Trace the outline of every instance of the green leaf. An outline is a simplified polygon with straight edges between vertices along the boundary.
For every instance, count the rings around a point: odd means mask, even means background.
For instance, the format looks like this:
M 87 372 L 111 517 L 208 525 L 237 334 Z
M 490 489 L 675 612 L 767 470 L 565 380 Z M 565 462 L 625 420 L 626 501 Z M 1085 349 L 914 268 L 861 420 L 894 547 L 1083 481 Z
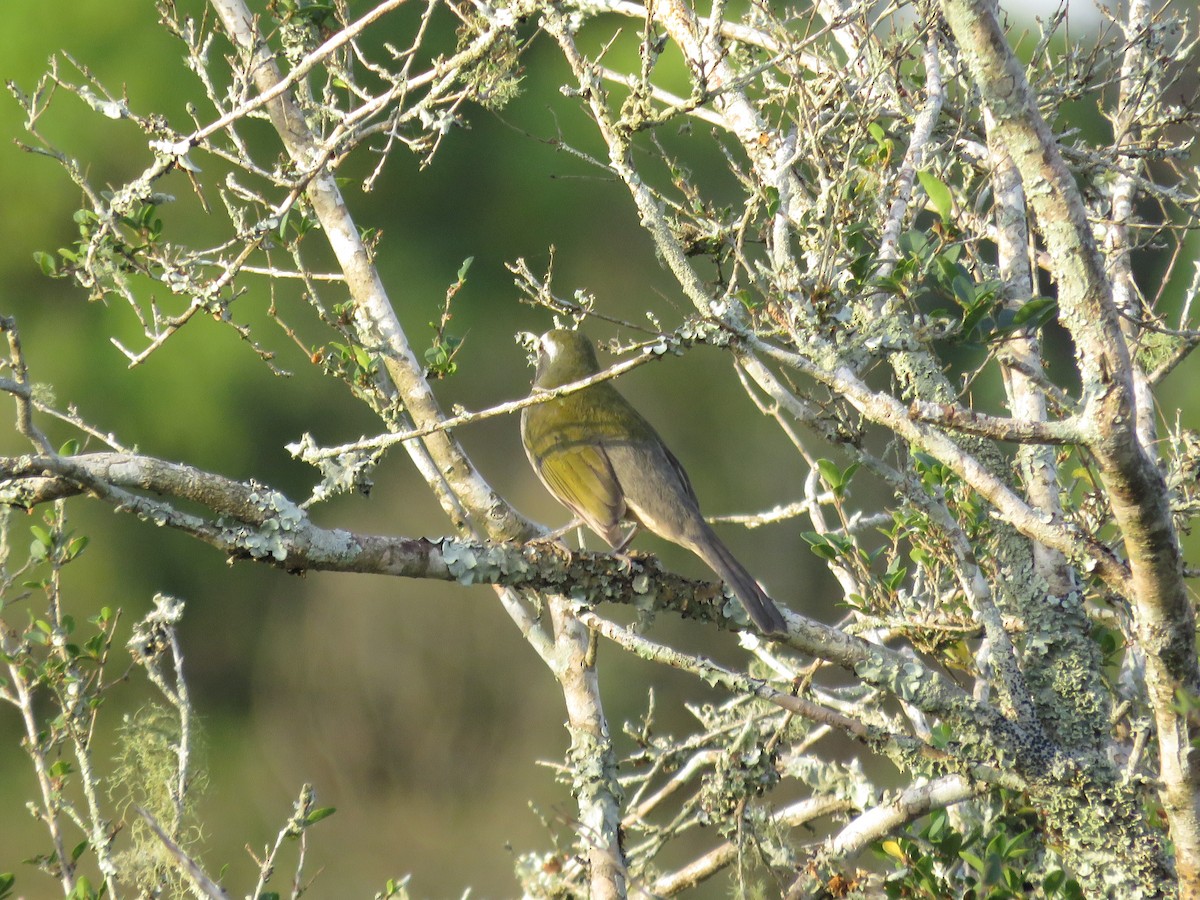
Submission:
M 53 255 L 44 251 L 34 251 L 33 256 L 35 261 L 41 269 L 44 275 L 53 277 L 58 276 L 57 261 Z
M 76 883 L 73 890 L 67 896 L 67 900 L 95 900 L 99 895 L 92 888 L 89 880 L 85 877 L 81 876 Z
M 336 807 L 323 807 L 312 810 L 305 818 L 304 821 L 305 826 L 310 826 L 323 819 L 333 815 L 336 811 Z
M 935 844 L 941 840 L 948 826 L 947 819 L 943 812 L 939 810 L 930 816 L 929 822 L 927 826 L 924 830 L 924 836 L 931 842 Z
M 819 557 L 828 561 L 836 560 L 838 556 L 838 552 L 831 544 L 825 535 L 815 532 L 809 532 L 801 533 L 802 539 L 808 543 L 812 552 Z
M 957 855 L 975 870 L 982 873 L 986 870 L 986 866 L 983 860 L 977 855 L 971 851 L 963 850 Z
M 822 478 L 828 486 L 835 489 L 842 484 L 842 474 L 840 469 L 835 463 L 830 460 L 822 458 L 817 460 L 817 467 Z
M 44 528 L 35 525 L 29 528 L 36 541 L 42 545 L 47 552 L 53 547 L 53 540 L 49 532 Z
M 964 272 L 959 272 L 953 276 L 950 286 L 956 300 L 963 306 L 969 310 L 977 309 L 978 295 L 975 282 Z
M 773 187 L 768 186 L 764 190 L 767 202 L 766 207 L 766 213 L 768 217 L 774 217 L 778 211 L 780 198 L 778 189 Z
M 744 289 L 735 292 L 733 296 L 748 310 L 753 311 L 759 307 L 760 302 L 755 299 L 749 290 Z
M 464 260 L 457 273 L 457 279 L 460 283 L 465 281 L 467 273 L 475 259 L 472 255 Z
M 835 463 L 827 459 L 819 459 L 816 464 L 822 479 L 836 496 L 840 498 L 844 496 L 851 478 L 859 467 L 860 463 L 853 463 L 844 470 L 840 469 Z
M 932 204 L 944 222 L 950 222 L 953 208 L 953 201 L 952 194 L 948 186 L 936 176 L 927 171 L 918 172 L 918 177 Z
M 1021 327 L 1027 325 L 1035 328 L 1042 326 L 1057 314 L 1058 305 L 1055 299 L 1048 297 L 1034 297 L 1023 304 L 1016 312 L 1012 321 L 1013 327 Z
M 94 635 L 85 642 L 84 649 L 87 655 L 93 659 L 99 659 L 103 653 L 106 643 L 106 635 L 102 633 Z
M 89 542 L 88 536 L 81 536 L 71 540 L 68 544 L 65 552 L 64 561 L 71 561 L 81 553 L 85 549 Z
M 899 248 L 905 256 L 918 257 L 924 257 L 931 242 L 929 237 L 925 232 L 913 230 L 902 233 L 898 242 Z
M 11 873 L 0 873 L 0 900 L 4 900 L 11 896 L 12 889 L 15 882 L 15 876 Z

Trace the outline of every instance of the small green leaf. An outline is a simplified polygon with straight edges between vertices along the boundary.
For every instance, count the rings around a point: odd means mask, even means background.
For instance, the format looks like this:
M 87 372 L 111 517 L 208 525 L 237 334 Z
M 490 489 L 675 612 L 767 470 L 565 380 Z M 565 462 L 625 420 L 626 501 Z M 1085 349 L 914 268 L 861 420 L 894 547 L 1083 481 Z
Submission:
M 970 851 L 963 850 L 957 855 L 978 872 L 984 872 L 987 868 L 983 860 L 977 855 Z
M 81 876 L 76 883 L 73 890 L 67 896 L 67 900 L 95 900 L 99 895 L 92 888 L 88 878 Z
M 938 177 L 927 171 L 918 172 L 918 177 L 932 204 L 944 222 L 950 222 L 953 209 L 953 201 L 952 194 L 948 186 Z
M 336 807 L 323 807 L 312 810 L 305 818 L 304 825 L 310 826 L 323 819 L 333 815 L 336 811 Z
M 904 256 L 924 257 L 931 242 L 929 236 L 923 231 L 910 230 L 902 234 L 899 239 L 898 245 Z
M 977 299 L 976 283 L 968 275 L 960 272 L 952 278 L 950 286 L 955 298 L 960 304 L 969 309 L 976 309 Z
M 924 836 L 930 841 L 936 844 L 941 841 L 948 827 L 948 820 L 943 811 L 939 810 L 931 814 L 929 823 L 924 831 Z
M 44 275 L 54 277 L 58 275 L 57 262 L 53 255 L 44 251 L 34 251 L 33 256 L 35 261 L 41 269 Z
M 1047 322 L 1057 314 L 1058 305 L 1055 299 L 1049 297 L 1039 296 L 1026 301 L 1016 312 L 1012 321 L 1013 327 L 1021 327 L 1027 324 L 1031 327 L 1039 327 Z
M 753 296 L 749 290 L 743 289 L 734 293 L 734 298 L 738 300 L 747 310 L 752 311 L 758 308 L 760 304 Z
M 457 279 L 460 283 L 465 281 L 466 275 L 474 260 L 473 255 L 464 260 L 457 273 Z
M 778 211 L 780 198 L 779 191 L 777 188 L 768 186 L 764 190 L 767 202 L 766 205 L 766 213 L 768 217 L 774 217 Z
M 831 544 L 825 536 L 815 532 L 804 532 L 801 536 L 810 546 L 811 551 L 819 557 L 827 561 L 832 561 L 837 559 L 838 555 L 837 551 Z
M 822 458 L 817 461 L 817 467 L 822 478 L 830 488 L 836 488 L 842 484 L 842 474 L 840 469 L 835 463 L 830 460 Z
M 1049 872 L 1044 878 L 1042 884 L 1043 891 L 1048 895 L 1052 895 L 1060 890 L 1066 881 L 1066 873 L 1061 870 L 1056 869 Z

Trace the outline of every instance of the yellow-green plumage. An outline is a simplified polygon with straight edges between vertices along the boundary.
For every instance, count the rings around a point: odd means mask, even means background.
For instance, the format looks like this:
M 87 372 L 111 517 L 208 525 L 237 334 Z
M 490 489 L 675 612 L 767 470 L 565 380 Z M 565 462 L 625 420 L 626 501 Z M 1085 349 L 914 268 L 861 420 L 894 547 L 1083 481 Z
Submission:
M 786 623 L 772 601 L 704 521 L 687 474 L 650 424 L 606 381 L 522 410 L 522 436 L 526 452 L 536 473 L 551 493 L 615 548 L 622 549 L 629 540 L 623 537 L 621 523 L 630 521 L 698 554 L 732 588 L 757 626 L 766 633 L 786 633 Z M 547 390 L 581 380 L 600 371 L 593 349 L 583 334 L 559 329 L 540 337 L 534 389 Z

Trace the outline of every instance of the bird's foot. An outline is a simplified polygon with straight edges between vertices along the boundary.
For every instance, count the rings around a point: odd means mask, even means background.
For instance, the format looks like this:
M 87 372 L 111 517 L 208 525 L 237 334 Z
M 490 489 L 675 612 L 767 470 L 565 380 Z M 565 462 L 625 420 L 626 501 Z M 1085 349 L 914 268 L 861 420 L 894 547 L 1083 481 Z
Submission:
M 632 573 L 635 562 L 641 562 L 636 558 L 641 554 L 627 553 L 620 549 L 615 549 L 611 555 L 618 561 L 619 567 L 619 571 L 624 574 Z
M 558 532 L 554 532 L 533 538 L 524 542 L 523 546 L 542 549 L 555 555 L 565 564 L 569 565 L 572 561 L 572 552 L 562 539 L 562 534 Z

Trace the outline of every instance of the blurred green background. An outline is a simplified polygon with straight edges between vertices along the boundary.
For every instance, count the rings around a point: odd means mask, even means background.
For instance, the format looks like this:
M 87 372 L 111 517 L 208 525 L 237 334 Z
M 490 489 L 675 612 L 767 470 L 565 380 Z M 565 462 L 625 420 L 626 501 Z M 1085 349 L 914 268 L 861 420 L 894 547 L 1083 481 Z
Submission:
M 92 539 L 85 556 L 66 571 L 67 605 L 81 621 L 104 604 L 125 610 L 121 641 L 158 590 L 188 602 L 182 633 L 192 697 L 203 720 L 210 787 L 201 804 L 205 864 L 237 895 L 250 891 L 256 871 L 244 845 L 262 850 L 286 820 L 302 782 L 314 783 L 319 803 L 339 810 L 312 831 L 306 872 L 319 875 L 312 896 L 370 896 L 388 878 L 411 872 L 416 896 L 513 896 L 512 855 L 550 846 L 541 818 L 569 833 L 573 803 L 540 760 L 560 761 L 568 742 L 557 688 L 487 590 L 356 576 L 293 576 L 243 563 L 230 567 L 218 553 L 88 500 L 69 502 L 70 525 Z M 465 337 L 457 375 L 436 385 L 443 403 L 476 409 L 525 394 L 530 373 L 512 335 L 550 326 L 548 314 L 522 306 L 503 263 L 523 255 L 540 272 L 556 246 L 556 290 L 588 289 L 610 313 L 632 315 L 649 305 L 672 325 L 683 302 L 656 261 L 621 185 L 521 130 L 549 139 L 562 131 L 593 150 L 597 141 L 556 89 L 569 79 L 544 37 L 528 52 L 526 93 L 499 116 L 469 108 L 469 130 L 452 130 L 429 169 L 399 151 L 371 195 L 347 188 L 358 225 L 382 229 L 379 267 L 417 350 L 426 346 L 446 293 L 465 257 L 475 257 L 450 330 Z M 80 193 L 52 160 L 23 152 L 20 108 L 7 96 L 0 100 L 0 313 L 17 316 L 33 379 L 52 386 L 60 407 L 73 403 L 87 420 L 148 453 L 305 495 L 314 475 L 283 449 L 307 430 L 327 445 L 377 431 L 372 418 L 340 384 L 325 378 L 263 313 L 270 299 L 262 282 L 232 308 L 293 377 L 276 378 L 228 327 L 197 320 L 133 371 L 108 338 L 138 348 L 139 326 L 123 303 L 89 304 L 79 288 L 42 276 L 31 255 L 70 244 Z M 701 349 L 626 377 L 622 386 L 687 465 L 708 513 L 749 512 L 800 497 L 804 471 L 779 432 L 750 406 L 723 355 Z M 65 49 L 139 112 L 163 111 L 185 131 L 184 101 L 198 97 L 178 44 L 158 27 L 151 5 L 78 0 L 64 7 L 9 0 L 0 34 L 0 74 L 29 92 L 53 53 Z M 380 467 L 372 496 L 339 499 L 315 511 L 317 521 L 365 532 L 438 536 L 447 523 L 402 451 L 396 451 Z M 149 162 L 144 138 L 128 123 L 105 120 L 62 91 L 41 126 L 49 139 L 82 162 L 96 185 L 120 184 Z M 832 620 L 837 590 L 814 567 L 796 522 L 751 533 L 722 529 L 733 549 L 780 600 Z M 17 873 L 21 897 L 52 897 L 56 885 L 20 861 L 47 850 L 45 835 L 23 812 L 36 790 L 31 768 L 17 750 L 18 721 L 12 710 L 0 707 L 0 867 Z M 457 433 L 487 478 L 526 513 L 558 526 L 567 516 L 536 484 L 520 449 L 515 418 L 500 418 Z M 601 651 L 606 702 L 614 729 L 641 714 L 649 684 L 658 691 L 661 727 L 679 732 L 691 725 L 677 700 L 710 698 L 702 687 L 605 649 Z M 168 186 L 180 199 L 163 209 L 168 239 L 199 244 L 222 232 L 224 217 L 201 212 L 184 179 Z M 109 693 L 108 722 L 146 702 L 151 694 L 137 673 Z M 288 285 L 276 295 L 285 318 L 313 342 L 326 340 Z M 682 551 L 639 538 L 681 572 L 704 577 L 704 567 Z M 344 173 L 362 178 L 375 159 L 361 153 Z M 27 449 L 9 426 L 0 435 L 5 453 Z M 95 750 L 102 762 L 111 752 L 110 734 L 100 734 Z M 685 634 L 687 625 L 663 621 L 661 634 Z M 56 441 L 69 432 L 47 423 Z M 712 181 L 727 179 L 713 160 Z

